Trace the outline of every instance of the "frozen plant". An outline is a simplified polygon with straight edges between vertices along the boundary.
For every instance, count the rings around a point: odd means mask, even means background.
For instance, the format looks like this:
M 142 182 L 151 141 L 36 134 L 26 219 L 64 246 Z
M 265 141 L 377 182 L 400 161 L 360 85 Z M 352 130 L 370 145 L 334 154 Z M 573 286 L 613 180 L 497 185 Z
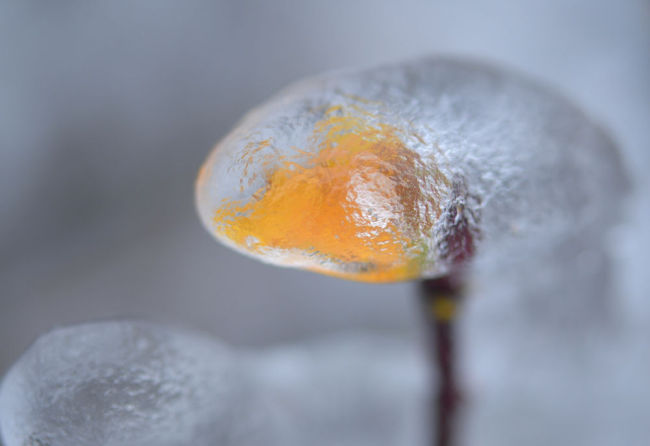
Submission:
M 522 263 L 535 272 L 554 260 L 555 246 L 584 247 L 575 240 L 598 241 L 617 215 L 626 183 L 616 148 L 600 127 L 562 96 L 524 77 L 480 63 L 442 58 L 425 58 L 404 63 L 327 74 L 293 85 L 248 114 L 214 149 L 199 172 L 196 187 L 197 206 L 204 225 L 217 239 L 230 247 L 268 263 L 304 269 L 353 280 L 381 282 L 421 279 L 424 308 L 433 335 L 440 382 L 437 398 L 437 445 L 450 445 L 458 391 L 455 380 L 453 328 L 457 305 L 470 267 L 498 273 L 499 269 Z
M 196 186 L 198 209 L 205 228 L 226 245 L 270 263 L 301 268 L 361 281 L 392 281 L 448 275 L 463 252 L 471 250 L 465 243 L 479 244 L 478 255 L 499 255 L 500 247 L 514 240 L 525 240 L 526 257 L 539 248 L 528 243 L 531 239 L 545 240 L 568 233 L 597 230 L 615 217 L 624 182 L 618 155 L 610 139 L 587 116 L 560 95 L 523 77 L 482 64 L 441 58 L 426 58 L 405 63 L 329 74 L 298 83 L 247 114 L 237 127 L 218 144 L 202 168 Z M 467 225 L 467 240 L 454 239 L 460 221 Z

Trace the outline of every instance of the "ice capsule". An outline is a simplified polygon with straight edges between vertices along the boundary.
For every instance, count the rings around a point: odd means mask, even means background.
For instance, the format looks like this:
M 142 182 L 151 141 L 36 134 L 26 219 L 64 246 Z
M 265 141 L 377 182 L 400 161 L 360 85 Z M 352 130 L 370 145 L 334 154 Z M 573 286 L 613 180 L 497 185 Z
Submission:
M 195 334 L 141 322 L 102 322 L 57 329 L 39 338 L 9 371 L 0 388 L 0 432 L 5 446 L 47 445 L 52 446 L 134 446 L 198 446 L 263 444 L 256 435 L 263 433 L 266 444 L 275 444 L 272 427 L 260 427 L 272 418 L 264 413 L 264 404 L 258 404 L 237 362 L 227 349 L 214 341 Z
M 196 184 L 197 205 L 203 223 L 216 238 L 236 250 L 273 264 L 303 268 L 349 279 L 373 282 L 397 281 L 445 274 L 468 258 L 502 242 L 543 232 L 548 236 L 570 227 L 580 232 L 608 218 L 623 186 L 617 153 L 609 138 L 584 114 L 560 95 L 523 77 L 482 64 L 442 58 L 427 58 L 401 64 L 328 74 L 293 85 L 245 116 L 236 128 L 217 145 L 201 169 Z

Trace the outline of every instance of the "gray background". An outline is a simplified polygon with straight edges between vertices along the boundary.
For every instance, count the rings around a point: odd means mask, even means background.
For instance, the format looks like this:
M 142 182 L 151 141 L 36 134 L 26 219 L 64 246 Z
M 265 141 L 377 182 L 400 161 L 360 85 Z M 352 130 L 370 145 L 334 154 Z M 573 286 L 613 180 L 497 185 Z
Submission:
M 620 145 L 636 187 L 621 225 L 608 243 L 613 251 L 614 280 L 621 304 L 650 315 L 648 266 L 650 205 L 648 198 L 650 103 L 650 3 L 642 0 L 579 0 L 531 1 L 511 0 L 291 2 L 211 1 L 90 2 L 66 0 L 47 2 L 25 0 L 0 3 L 0 374 L 38 334 L 58 325 L 112 317 L 139 317 L 203 329 L 237 345 L 262 346 L 348 329 L 406 332 L 418 324 L 410 284 L 366 285 L 262 265 L 216 244 L 200 226 L 193 204 L 193 182 L 196 171 L 214 143 L 249 109 L 288 83 L 303 76 L 343 66 L 365 65 L 433 53 L 471 55 L 512 67 L 558 88 L 606 125 Z

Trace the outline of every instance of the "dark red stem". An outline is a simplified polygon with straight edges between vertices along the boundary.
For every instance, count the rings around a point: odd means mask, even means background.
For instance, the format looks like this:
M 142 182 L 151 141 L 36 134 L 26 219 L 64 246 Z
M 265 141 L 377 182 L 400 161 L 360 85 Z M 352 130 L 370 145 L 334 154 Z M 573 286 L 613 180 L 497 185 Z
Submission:
M 434 391 L 435 395 L 432 401 L 432 429 L 433 433 L 430 444 L 438 446 L 455 446 L 455 427 L 460 396 L 456 373 L 456 364 L 454 323 L 456 314 L 461 298 L 461 283 L 456 279 L 450 276 L 440 278 L 421 281 L 421 298 L 425 316 L 430 346 L 430 359 L 433 365 L 431 372 L 437 374 L 437 387 Z

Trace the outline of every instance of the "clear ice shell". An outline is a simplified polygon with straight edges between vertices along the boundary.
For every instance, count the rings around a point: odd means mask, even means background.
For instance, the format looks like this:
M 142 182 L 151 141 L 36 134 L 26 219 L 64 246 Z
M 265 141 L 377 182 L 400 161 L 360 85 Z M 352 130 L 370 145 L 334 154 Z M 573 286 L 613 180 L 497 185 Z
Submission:
M 264 412 L 265 404 L 255 400 L 256 396 L 234 357 L 224 346 L 202 336 L 142 322 L 102 322 L 57 329 L 39 338 L 9 371 L 0 388 L 0 433 L 5 446 L 101 446 L 201 446 L 262 444 L 258 435 L 263 434 L 268 444 L 274 444 L 271 416 Z
M 616 148 L 604 132 L 565 98 L 523 77 L 482 64 L 441 58 L 426 58 L 406 63 L 325 75 L 293 85 L 245 116 L 236 128 L 219 143 L 204 164 L 196 184 L 197 207 L 204 225 L 218 240 L 235 249 L 269 263 L 303 268 L 356 280 L 391 281 L 437 276 L 448 272 L 465 254 L 497 252 L 516 243 L 508 252 L 534 256 L 535 240 L 549 240 L 572 233 L 599 232 L 615 216 L 625 180 Z M 459 246 L 456 235 L 462 225 L 466 229 L 465 246 Z

